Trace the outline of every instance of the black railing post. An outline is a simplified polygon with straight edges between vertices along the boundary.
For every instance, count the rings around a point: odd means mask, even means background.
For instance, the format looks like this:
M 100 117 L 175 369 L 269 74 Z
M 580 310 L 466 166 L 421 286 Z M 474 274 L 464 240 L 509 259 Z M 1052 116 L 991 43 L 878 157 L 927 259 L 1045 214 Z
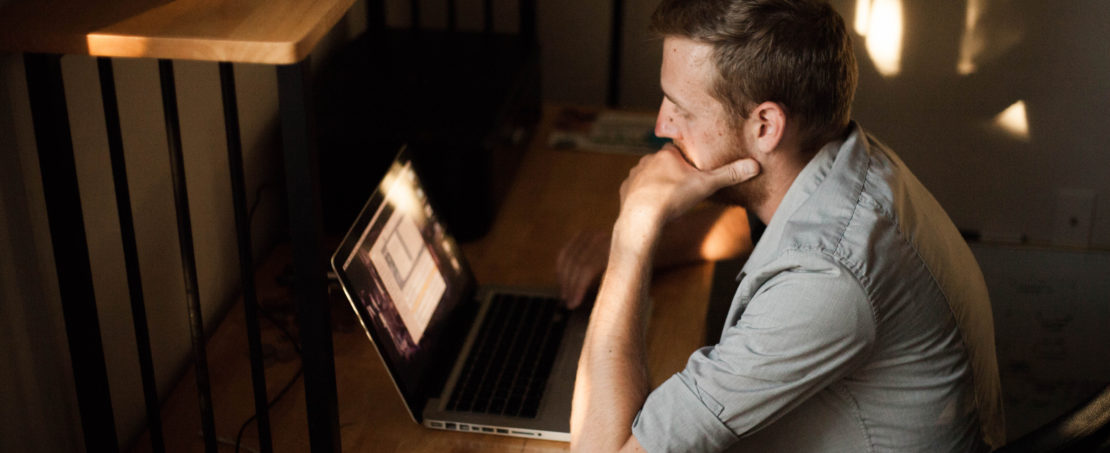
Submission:
M 322 251 L 322 226 L 318 154 L 313 142 L 314 119 L 308 88 L 310 64 L 307 58 L 300 63 L 278 67 L 279 97 L 286 177 L 295 278 L 294 285 L 302 343 L 306 402 L 311 451 L 315 453 L 341 451 L 336 383 L 329 304 L 327 299 L 326 258 Z
M 493 0 L 483 0 L 483 32 L 488 33 L 494 32 L 494 21 Z
M 219 67 L 227 144 L 228 159 L 238 244 L 243 303 L 249 350 L 260 452 L 267 453 L 272 452 L 272 442 L 268 410 L 265 372 L 257 311 L 257 297 L 254 282 L 254 268 L 251 233 L 251 220 L 249 216 L 245 185 L 242 150 L 233 65 L 228 62 L 220 62 Z
M 520 24 L 518 32 L 520 36 L 522 36 L 527 40 L 528 44 L 533 45 L 538 41 L 536 27 L 536 0 L 523 0 L 519 2 L 519 16 Z
M 123 144 L 113 66 L 110 58 L 101 57 L 97 59 L 101 91 L 117 207 L 134 330 L 145 403 L 149 435 L 153 453 L 165 452 L 163 431 L 160 414 L 160 406 L 153 362 L 138 254 Z
M 207 452 L 215 453 L 218 447 L 214 424 L 214 417 L 206 351 L 206 337 L 203 325 L 203 314 L 199 301 L 194 248 L 183 155 L 181 147 L 181 138 L 176 95 L 176 88 L 172 60 L 158 60 L 164 113 L 174 192 L 179 241 L 186 294 L 186 300 L 194 358 L 195 373 L 201 420 L 201 426 Z
M 385 9 L 384 0 L 366 0 L 367 18 L 367 31 L 377 32 L 384 31 L 386 27 Z
M 411 30 L 417 30 L 422 28 L 421 17 L 421 9 L 419 0 L 410 0 Z
M 50 54 L 25 54 L 24 62 L 33 123 L 56 270 L 85 445 L 86 451 L 111 452 L 119 450 L 94 293 L 89 252 L 80 199 L 75 161 L 61 70 L 61 56 Z
M 457 11 L 457 4 L 456 0 L 448 0 L 447 5 L 447 30 L 452 32 L 457 30 L 458 26 Z
M 623 40 L 624 10 L 623 0 L 613 0 L 613 8 L 611 20 L 611 36 L 609 62 L 609 74 L 607 100 L 607 107 L 618 107 L 620 100 L 620 93 L 621 63 Z

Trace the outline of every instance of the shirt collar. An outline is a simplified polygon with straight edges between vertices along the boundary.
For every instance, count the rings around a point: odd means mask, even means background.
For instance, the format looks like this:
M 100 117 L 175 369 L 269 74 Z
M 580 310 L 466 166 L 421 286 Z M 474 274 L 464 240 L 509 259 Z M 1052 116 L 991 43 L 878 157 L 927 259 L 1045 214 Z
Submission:
M 850 125 L 851 131 L 845 140 L 834 140 L 824 145 L 807 164 L 794 180 L 748 259 L 737 279 L 764 265 L 772 259 L 779 247 L 787 221 L 817 189 L 828 173 L 840 151 L 854 147 L 862 137 L 862 129 L 854 122 Z

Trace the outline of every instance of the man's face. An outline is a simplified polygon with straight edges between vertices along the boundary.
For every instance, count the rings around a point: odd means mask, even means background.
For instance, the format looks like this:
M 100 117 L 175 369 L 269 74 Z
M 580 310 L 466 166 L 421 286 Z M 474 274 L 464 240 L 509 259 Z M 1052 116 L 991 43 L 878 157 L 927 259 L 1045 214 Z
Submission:
M 739 131 L 732 125 L 741 124 L 746 120 L 731 121 L 724 107 L 711 93 L 716 71 L 712 57 L 712 47 L 708 44 L 697 42 L 686 38 L 669 36 L 664 39 L 661 73 L 661 86 L 664 93 L 664 98 L 656 120 L 655 132 L 657 136 L 671 139 L 690 163 L 700 170 L 711 170 L 736 160 L 750 156 Z M 729 202 L 749 206 L 760 198 L 761 189 L 759 181 L 765 179 L 758 176 L 748 182 L 721 191 L 718 196 Z

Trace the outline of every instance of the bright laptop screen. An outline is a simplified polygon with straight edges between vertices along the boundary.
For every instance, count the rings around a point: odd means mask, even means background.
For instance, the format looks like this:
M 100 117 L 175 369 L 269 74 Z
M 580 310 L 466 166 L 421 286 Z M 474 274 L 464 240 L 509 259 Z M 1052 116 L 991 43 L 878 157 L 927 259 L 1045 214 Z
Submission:
M 377 347 L 414 416 L 418 418 L 428 395 L 438 387 L 462 339 L 458 307 L 472 294 L 473 281 L 455 241 L 438 219 L 421 185 L 411 160 L 403 150 L 378 186 L 333 257 L 332 262 L 356 313 Z

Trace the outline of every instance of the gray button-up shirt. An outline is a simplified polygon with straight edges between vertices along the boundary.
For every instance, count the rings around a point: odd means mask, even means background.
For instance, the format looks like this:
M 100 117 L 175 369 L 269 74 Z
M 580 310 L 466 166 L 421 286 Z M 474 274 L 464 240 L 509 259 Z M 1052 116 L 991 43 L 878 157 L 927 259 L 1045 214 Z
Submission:
M 652 391 L 633 424 L 633 433 L 648 451 L 739 451 L 840 452 L 985 451 L 1004 443 L 1004 427 L 990 303 L 980 269 L 963 239 L 941 207 L 895 154 L 855 126 L 846 140 L 823 146 L 794 181 L 740 275 L 740 282 L 719 344 L 695 351 L 685 369 Z

